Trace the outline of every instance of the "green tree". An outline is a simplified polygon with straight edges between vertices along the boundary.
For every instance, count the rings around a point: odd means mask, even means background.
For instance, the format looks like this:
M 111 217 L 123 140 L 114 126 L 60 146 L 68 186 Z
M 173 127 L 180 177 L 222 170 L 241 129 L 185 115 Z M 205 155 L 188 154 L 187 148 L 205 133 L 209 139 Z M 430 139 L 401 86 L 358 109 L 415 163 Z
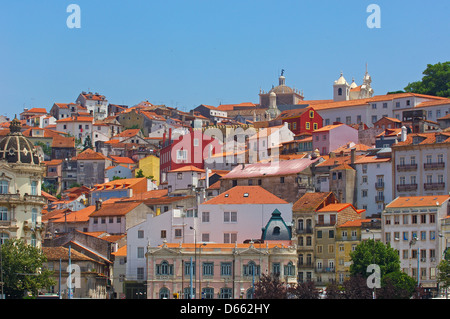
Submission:
M 446 258 L 440 262 L 437 268 L 438 271 L 437 280 L 439 284 L 439 287 L 445 289 L 446 293 L 450 285 L 450 260 Z M 447 254 L 446 257 L 448 256 Z
M 93 149 L 92 141 L 89 135 L 87 135 L 84 141 L 83 150 L 83 151 L 87 149 Z
M 440 62 L 435 64 L 428 64 L 426 69 L 423 72 L 423 76 L 421 81 L 411 82 L 403 89 L 407 92 L 423 94 L 438 96 L 443 97 L 450 97 L 450 62 L 439 63 Z
M 385 275 L 382 279 L 381 288 L 377 292 L 377 298 L 382 299 L 410 299 L 416 291 L 417 285 L 417 281 L 413 278 L 405 273 L 400 271 L 396 271 Z
M 39 290 L 45 288 L 49 288 L 57 283 L 52 278 L 53 272 L 42 268 L 43 263 L 47 261 L 45 255 L 37 248 L 26 244 L 23 240 L 17 239 L 9 239 L 0 246 L 0 251 L 2 259 L 1 269 L 4 286 L 5 297 L 17 299 L 23 298 L 26 292 L 31 292 L 33 296 L 37 296 Z
M 141 169 L 139 169 L 136 173 L 135 177 L 137 178 L 141 178 L 145 177 L 143 173 L 143 170 Z
M 367 272 L 367 267 L 371 264 L 377 264 L 380 268 L 381 274 L 381 278 L 385 275 L 392 272 L 400 271 L 400 260 L 397 251 L 389 246 L 384 244 L 380 241 L 374 241 L 373 238 L 360 243 L 350 255 L 352 262 L 350 269 L 350 276 L 362 275 L 365 278 L 372 274 Z

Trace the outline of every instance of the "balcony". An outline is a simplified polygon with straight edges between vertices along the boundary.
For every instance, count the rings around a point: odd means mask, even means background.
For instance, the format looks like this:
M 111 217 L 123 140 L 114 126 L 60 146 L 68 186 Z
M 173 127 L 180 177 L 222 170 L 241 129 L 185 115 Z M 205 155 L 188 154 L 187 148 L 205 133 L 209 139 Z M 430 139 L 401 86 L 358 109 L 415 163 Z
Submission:
M 0 203 L 19 203 L 20 201 L 20 194 L 16 193 L 18 194 L 0 194 Z
M 28 203 L 38 204 L 44 205 L 47 203 L 46 198 L 42 196 L 32 195 L 25 194 L 23 198 L 24 201 Z
M 424 168 L 425 170 L 436 169 L 441 169 L 445 168 L 445 162 L 436 162 L 432 163 L 424 163 Z
M 384 182 L 376 182 L 375 184 L 375 188 L 376 190 L 380 190 L 384 189 Z
M 335 268 L 334 267 L 332 268 L 333 267 L 320 268 L 316 267 L 315 270 L 318 273 L 333 273 L 335 272 Z
M 298 229 L 297 228 L 296 233 L 299 234 L 311 234 L 313 233 L 313 229 L 310 227 L 306 227 L 308 228 Z
M 375 195 L 375 202 L 384 202 L 385 200 L 385 196 L 381 195 L 377 195 L 376 197 Z
M 424 189 L 427 190 L 441 190 L 445 189 L 445 183 L 441 182 L 443 183 L 424 183 Z
M 397 171 L 413 171 L 417 170 L 417 164 L 401 164 L 397 165 Z
M 416 184 L 400 184 L 398 185 L 397 186 L 397 191 L 401 192 L 402 191 L 416 191 L 418 187 L 418 185 Z

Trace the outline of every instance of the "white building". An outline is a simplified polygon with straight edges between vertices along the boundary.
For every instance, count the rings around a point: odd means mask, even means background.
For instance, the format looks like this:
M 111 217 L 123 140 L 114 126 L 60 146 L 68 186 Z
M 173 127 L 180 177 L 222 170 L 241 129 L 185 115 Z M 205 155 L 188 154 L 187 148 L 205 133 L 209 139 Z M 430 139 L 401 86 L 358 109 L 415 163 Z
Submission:
M 366 216 L 370 217 L 375 214 L 381 214 L 386 204 L 391 202 L 393 198 L 392 189 L 393 178 L 392 173 L 392 162 L 390 152 L 382 152 L 378 153 L 372 152 L 355 160 L 354 165 L 356 172 L 356 207 L 366 210 Z
M 442 257 L 442 242 L 439 236 L 441 232 L 441 220 L 449 214 L 449 195 L 432 195 L 430 196 L 416 196 L 398 197 L 388 204 L 382 215 L 383 239 L 385 243 L 389 243 L 394 249 L 398 250 L 401 263 L 401 267 L 402 271 L 417 279 L 422 286 L 426 289 L 436 289 L 436 268 Z
M 400 196 L 439 195 L 449 194 L 450 190 L 449 184 L 447 180 L 450 175 L 450 167 L 446 162 L 450 155 L 450 132 L 439 132 L 435 133 L 415 133 L 406 135 L 403 132 L 401 141 L 391 146 L 392 150 L 393 176 L 393 191 L 394 197 Z
M 101 95 L 97 93 L 87 92 L 83 92 L 77 97 L 76 103 L 81 105 L 86 108 L 88 113 L 92 114 L 95 120 L 100 120 L 105 119 L 108 115 L 108 100 L 106 100 L 105 96 Z
M 260 186 L 236 186 L 199 205 L 198 211 L 197 238 L 197 242 L 234 243 L 241 243 L 247 240 L 261 239 L 261 229 L 265 227 L 275 209 L 279 210 L 284 221 L 288 224 L 292 224 L 292 204 L 285 201 L 274 195 Z
M 64 132 L 69 134 L 79 140 L 83 144 L 88 135 L 92 142 L 93 117 L 87 116 L 76 116 L 71 118 L 66 118 L 56 121 L 56 130 L 60 132 Z

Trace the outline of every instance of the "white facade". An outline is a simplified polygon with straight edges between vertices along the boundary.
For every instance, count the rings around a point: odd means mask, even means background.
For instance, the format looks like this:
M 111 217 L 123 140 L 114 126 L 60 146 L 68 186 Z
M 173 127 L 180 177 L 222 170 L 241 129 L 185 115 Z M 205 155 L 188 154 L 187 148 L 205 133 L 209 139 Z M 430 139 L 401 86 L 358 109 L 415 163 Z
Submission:
M 324 126 L 339 122 L 346 124 L 354 124 L 365 123 L 369 126 L 384 117 L 390 117 L 402 120 L 402 111 L 415 109 L 420 103 L 433 100 L 432 96 L 426 96 L 409 93 L 399 93 L 379 96 L 375 96 L 371 98 L 365 99 L 334 102 L 329 102 L 330 106 L 320 105 L 316 110 L 323 119 Z M 440 116 L 446 115 L 450 108 L 449 105 L 439 105 L 441 106 L 426 107 L 431 113 L 435 109 L 441 109 Z M 436 110 L 434 114 L 430 113 L 431 117 L 427 116 L 428 120 L 436 121 L 438 117 L 436 117 Z
M 240 243 L 250 239 L 254 240 L 261 238 L 262 228 L 265 227 L 275 209 L 279 210 L 284 221 L 288 224 L 292 223 L 292 203 L 280 204 L 231 204 L 227 205 L 219 204 L 204 204 L 199 205 L 198 212 L 198 220 L 197 241 L 205 242 L 224 243 L 232 243 L 236 242 Z
M 442 135 L 443 140 L 441 141 L 438 133 L 428 133 L 426 135 L 435 135 L 436 142 L 428 144 L 418 144 L 422 141 L 420 136 L 416 137 L 413 135 L 413 140 L 412 144 L 399 147 L 394 145 L 392 149 L 393 153 L 394 174 L 393 187 L 394 196 L 442 195 L 448 194 L 450 190 L 448 183 L 448 176 L 450 176 L 450 168 L 446 161 L 450 156 L 450 144 L 442 142 L 450 136 Z M 415 138 L 419 139 L 415 142 Z
M 108 115 L 108 100 L 105 99 L 105 97 L 97 93 L 87 92 L 89 93 L 83 92 L 77 97 L 76 104 L 80 104 L 87 109 L 87 112 L 92 114 L 96 120 L 100 120 L 105 119 Z
M 399 251 L 402 271 L 417 279 L 425 288 L 429 287 L 436 288 L 436 268 L 442 257 L 442 244 L 439 235 L 441 231 L 440 227 L 441 225 L 440 220 L 447 216 L 449 195 L 443 195 L 441 196 L 428 196 L 428 198 L 421 196 L 398 198 L 388 205 L 382 217 L 383 237 L 383 242 L 388 243 L 395 249 Z M 403 200 L 403 205 L 398 205 L 394 204 L 398 200 Z M 408 198 L 412 202 L 409 207 L 407 203 Z M 416 237 L 416 242 L 412 239 Z M 417 272 L 418 267 L 421 270 Z
M 75 119 L 67 120 L 60 120 L 56 122 L 56 130 L 62 132 L 68 133 L 81 141 L 83 144 L 87 136 L 89 136 L 92 142 L 92 133 L 93 123 L 91 117 Z
M 356 207 L 366 210 L 366 216 L 369 217 L 375 214 L 381 214 L 386 204 L 390 203 L 393 199 L 392 188 L 393 179 L 392 172 L 392 162 L 390 158 L 378 158 L 375 156 L 365 156 L 355 161 L 356 179 Z

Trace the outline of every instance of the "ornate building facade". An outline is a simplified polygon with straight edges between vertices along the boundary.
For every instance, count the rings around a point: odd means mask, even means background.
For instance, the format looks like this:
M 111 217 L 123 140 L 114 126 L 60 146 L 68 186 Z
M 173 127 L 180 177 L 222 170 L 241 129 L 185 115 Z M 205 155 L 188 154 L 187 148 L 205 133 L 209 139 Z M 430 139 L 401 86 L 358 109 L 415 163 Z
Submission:
M 21 132 L 21 122 L 16 118 L 11 122 L 10 129 L 10 133 L 0 140 L 0 244 L 6 240 L 15 238 L 24 240 L 28 244 L 38 247 L 41 247 L 42 237 L 44 233 L 41 221 L 42 209 L 46 202 L 45 198 L 41 194 L 41 184 L 44 176 L 45 166 L 41 165 L 41 159 L 34 146 Z

